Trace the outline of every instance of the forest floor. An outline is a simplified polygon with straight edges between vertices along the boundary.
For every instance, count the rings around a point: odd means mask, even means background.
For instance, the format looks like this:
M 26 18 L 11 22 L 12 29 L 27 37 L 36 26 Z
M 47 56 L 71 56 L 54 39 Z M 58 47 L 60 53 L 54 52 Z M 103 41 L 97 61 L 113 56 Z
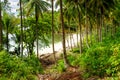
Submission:
M 53 69 L 53 66 L 55 66 L 54 57 L 53 59 L 53 54 L 48 54 L 50 55 L 47 55 L 41 58 L 40 60 L 42 64 L 45 71 L 44 72 L 46 73 L 42 74 L 38 74 L 38 76 L 39 80 L 83 80 L 81 74 L 79 70 L 79 68 L 72 66 L 71 66 L 66 69 L 67 70 L 63 72 L 59 72 Z M 62 58 L 60 54 L 61 53 L 56 53 L 57 57 L 56 55 L 57 59 L 58 60 Z
M 72 66 L 68 67 L 67 68 L 64 72 L 59 72 L 52 67 L 55 66 L 54 57 L 53 59 L 53 54 L 46 54 L 46 56 L 42 57 L 40 60 L 41 64 L 42 63 L 44 70 L 44 74 L 39 74 L 37 75 L 39 79 L 40 80 L 99 80 L 97 79 L 102 80 L 106 80 L 104 79 L 100 79 L 99 77 L 95 76 L 91 77 L 87 79 L 84 79 L 82 75 L 84 74 L 82 73 L 84 72 L 80 71 L 79 67 Z M 60 53 L 56 53 L 57 57 L 56 55 L 57 59 L 58 60 L 62 59 L 62 57 Z
M 52 44 L 50 47 L 46 48 L 43 50 L 41 50 L 42 54 L 40 56 L 40 62 L 42 63 L 44 70 L 44 74 L 39 74 L 37 75 L 39 79 L 40 80 L 84 80 L 82 76 L 83 73 L 80 71 L 78 67 L 74 67 L 74 66 L 67 67 L 67 69 L 63 72 L 59 72 L 56 70 L 54 70 L 53 66 L 58 66 L 54 64 L 56 63 L 55 62 L 54 57 L 52 53 Z M 55 49 L 56 47 L 55 52 L 57 61 L 61 59 L 62 59 L 62 54 L 61 56 L 62 50 L 62 42 L 59 42 L 55 44 Z M 73 41 L 72 39 L 72 45 L 70 42 L 69 37 L 68 35 L 68 38 L 66 40 L 66 45 L 67 51 L 69 51 L 70 45 L 71 44 L 73 48 L 74 46 L 75 48 L 75 46 L 77 43 L 77 35 L 75 34 L 74 33 L 72 37 Z M 97 77 L 92 77 L 88 79 L 86 80 L 96 80 L 99 78 Z M 78 40 L 80 39 L 78 35 Z

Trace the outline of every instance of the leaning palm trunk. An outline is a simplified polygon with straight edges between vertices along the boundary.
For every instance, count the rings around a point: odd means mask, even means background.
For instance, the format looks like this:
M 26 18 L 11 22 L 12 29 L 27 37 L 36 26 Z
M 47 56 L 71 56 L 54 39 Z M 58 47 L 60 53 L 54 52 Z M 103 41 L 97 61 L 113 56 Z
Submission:
M 64 22 L 63 15 L 62 4 L 62 0 L 60 0 L 60 7 L 61 19 L 62 32 L 63 36 L 63 55 L 65 66 L 68 67 L 69 65 L 69 63 L 67 59 L 66 49 L 65 40 L 65 35 Z

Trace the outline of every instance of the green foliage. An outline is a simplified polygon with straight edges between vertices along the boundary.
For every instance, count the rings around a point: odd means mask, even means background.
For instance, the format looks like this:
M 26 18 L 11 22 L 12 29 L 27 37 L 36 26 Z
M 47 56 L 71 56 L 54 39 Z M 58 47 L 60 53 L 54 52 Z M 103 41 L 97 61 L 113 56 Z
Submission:
M 43 70 L 39 61 L 34 55 L 30 57 L 22 58 L 16 56 L 10 55 L 7 53 L 3 51 L 1 52 L 0 53 L 0 80 L 36 80 L 37 76 L 36 78 L 36 74 L 44 72 L 43 71 Z
M 120 44 L 119 40 L 120 42 L 119 37 L 117 40 L 111 39 L 110 40 L 106 39 L 107 41 L 102 42 L 104 43 L 95 44 L 90 48 L 88 49 L 86 53 L 81 55 L 81 61 L 79 62 L 82 69 L 83 70 L 86 72 L 84 73 L 88 75 L 87 76 L 85 75 L 87 77 L 95 75 L 102 77 L 105 76 L 113 76 L 117 75 L 120 70 L 120 62 L 119 64 L 120 60 Z
M 80 61 L 80 56 L 82 55 L 78 54 L 71 54 L 67 56 L 68 62 L 69 60 L 70 65 L 75 66 L 79 66 L 79 64 L 78 64 Z M 77 50 L 77 49 L 76 48 L 76 50 Z
M 55 69 L 59 72 L 64 72 L 66 69 L 64 63 L 64 61 L 62 60 L 58 60 L 57 64 L 58 65 L 53 68 Z
M 80 53 L 79 48 L 75 48 L 71 50 L 73 51 L 71 52 L 76 53 Z
M 120 71 L 120 44 L 115 44 L 117 45 L 113 45 L 111 49 L 112 49 L 113 53 L 109 59 L 108 61 L 110 64 L 110 65 L 106 71 L 108 75 L 109 73 L 109 75 L 112 74 L 113 75 L 119 71 Z
M 81 66 L 85 71 L 89 73 L 89 75 L 93 75 L 104 76 L 106 72 L 107 67 L 109 66 L 107 61 L 108 61 L 110 56 L 111 56 L 112 53 L 110 52 L 113 52 L 106 47 L 102 46 L 95 46 L 95 47 L 88 49 L 88 51 L 84 54 L 81 56 L 81 63 L 80 61 Z
M 118 32 L 117 32 L 114 37 L 108 36 L 110 37 L 105 38 L 102 43 L 94 43 L 88 50 L 87 46 L 83 51 L 84 51 L 83 54 L 76 54 L 74 53 L 79 53 L 79 48 L 75 48 L 71 51 L 75 54 L 68 55 L 68 57 L 67 57 L 71 65 L 75 66 L 79 66 L 82 71 L 83 69 L 84 74 L 82 75 L 86 78 L 87 78 L 91 76 L 98 76 L 102 77 L 109 76 L 115 77 L 115 79 L 119 76 L 120 68 L 120 41 L 119 34 L 120 36 L 119 30 L 118 28 Z

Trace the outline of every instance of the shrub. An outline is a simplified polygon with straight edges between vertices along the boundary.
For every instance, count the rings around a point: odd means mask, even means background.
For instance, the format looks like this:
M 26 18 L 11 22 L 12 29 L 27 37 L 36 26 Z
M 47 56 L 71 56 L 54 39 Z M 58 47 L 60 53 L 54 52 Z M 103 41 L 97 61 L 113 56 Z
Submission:
M 64 61 L 63 60 L 59 60 L 57 64 L 56 68 L 59 72 L 63 72 L 67 69 L 65 69 Z
M 108 75 L 112 75 L 113 76 L 117 73 L 118 73 L 119 70 L 120 72 L 120 44 L 115 44 L 117 45 L 113 45 L 111 49 L 113 52 L 113 53 L 110 57 L 108 61 L 110 65 L 106 71 Z
M 80 56 L 80 54 L 70 54 L 67 56 L 68 62 L 69 60 L 70 65 L 75 66 L 79 66 L 79 64 L 77 64 L 81 61 Z
M 86 72 L 84 73 L 88 75 L 87 76 L 85 75 L 86 77 L 93 76 L 93 75 L 102 77 L 107 76 L 115 76 L 120 70 L 120 62 L 119 64 L 120 60 L 120 44 L 113 44 L 109 43 L 110 45 L 108 46 L 107 44 L 106 46 L 103 44 L 94 45 L 94 46 L 89 49 L 88 49 L 86 53 L 81 55 L 81 59 L 80 62 L 79 62 L 82 69 L 83 70 Z
M 91 76 L 92 75 L 104 76 L 106 72 L 105 70 L 106 70 L 108 64 L 107 60 L 108 61 L 111 54 L 112 54 L 112 50 L 111 52 L 108 48 L 105 47 L 98 46 L 88 49 L 88 51 L 84 54 L 81 56 L 81 60 L 80 64 L 83 69 L 86 71 L 84 72 L 88 72 Z
M 0 80 L 36 80 L 36 74 L 44 72 L 43 71 L 43 70 L 39 61 L 34 55 L 30 57 L 26 57 L 22 58 L 15 56 L 9 54 L 4 51 L 0 52 Z

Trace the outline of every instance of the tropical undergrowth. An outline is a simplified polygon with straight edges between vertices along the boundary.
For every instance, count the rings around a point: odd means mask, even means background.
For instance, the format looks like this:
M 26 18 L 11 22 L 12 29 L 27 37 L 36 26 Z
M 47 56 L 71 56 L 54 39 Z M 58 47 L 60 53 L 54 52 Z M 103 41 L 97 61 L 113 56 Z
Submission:
M 69 54 L 68 54 L 67 58 L 68 60 L 72 66 L 76 66 L 80 68 L 80 72 L 81 71 L 83 72 L 83 76 L 85 79 L 90 77 L 93 76 L 97 76 L 101 78 L 106 77 L 111 77 L 118 80 L 120 75 L 120 36 L 119 38 L 120 34 L 120 30 L 118 30 L 118 32 L 113 36 L 109 36 L 104 39 L 103 42 L 91 44 L 93 45 L 89 48 L 85 47 L 82 49 L 84 49 L 82 54 L 79 54 L 79 48 L 74 48 L 71 52 L 73 53 Z M 59 60 L 57 64 L 58 64 L 57 67 L 54 67 L 58 70 L 56 71 L 64 72 L 65 70 L 64 62 L 63 60 Z
M 0 53 L 0 80 L 35 80 L 37 79 L 36 75 L 39 73 L 43 73 L 43 70 L 38 58 L 34 55 L 33 55 L 30 57 L 23 57 L 25 58 L 18 57 L 14 55 L 11 55 L 4 51 L 3 51 L 1 52 Z
M 120 40 L 119 35 L 120 37 L 120 33 L 119 31 L 113 36 L 106 37 L 103 41 L 104 42 L 99 43 L 95 43 L 88 49 L 82 54 L 81 55 L 78 59 L 80 61 L 79 64 L 82 71 L 83 69 L 84 75 L 84 77 L 87 78 L 92 76 L 107 77 L 119 77 L 120 75 L 119 76 L 120 68 Z

